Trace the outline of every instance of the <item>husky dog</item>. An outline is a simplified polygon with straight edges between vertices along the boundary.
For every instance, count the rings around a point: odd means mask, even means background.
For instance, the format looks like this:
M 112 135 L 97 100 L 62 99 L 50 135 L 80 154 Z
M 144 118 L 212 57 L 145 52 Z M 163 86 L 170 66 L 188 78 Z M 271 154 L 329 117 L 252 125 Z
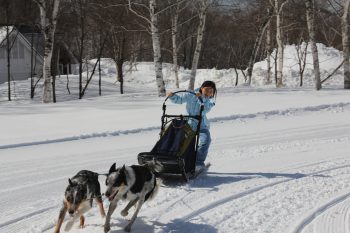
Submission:
M 59 233 L 62 224 L 67 210 L 72 218 L 68 222 L 65 227 L 65 231 L 69 231 L 73 225 L 74 221 L 80 218 L 80 228 L 84 228 L 84 224 L 85 220 L 83 214 L 89 210 L 92 206 L 93 199 L 95 199 L 99 207 L 100 213 L 102 217 L 105 217 L 105 213 L 102 201 L 101 193 L 100 188 L 100 184 L 98 180 L 98 174 L 91 171 L 86 170 L 82 170 L 77 173 L 72 179 L 68 179 L 69 183 L 66 189 L 64 198 L 63 205 L 60 211 L 58 221 L 54 232 Z
M 137 203 L 136 209 L 131 219 L 128 224 L 124 229 L 126 232 L 130 232 L 132 224 L 133 224 L 144 202 L 153 198 L 156 194 L 159 187 L 159 183 L 154 173 L 155 171 L 159 172 L 162 168 L 161 165 L 153 162 L 150 162 L 144 165 L 140 165 L 124 166 L 117 168 L 115 162 L 110 169 L 106 181 L 107 189 L 105 195 L 109 199 L 110 203 L 104 227 L 104 232 L 107 233 L 110 229 L 110 222 L 111 216 L 116 208 L 119 200 L 129 200 L 129 202 L 125 208 L 121 212 L 121 216 L 127 216 L 129 209 Z

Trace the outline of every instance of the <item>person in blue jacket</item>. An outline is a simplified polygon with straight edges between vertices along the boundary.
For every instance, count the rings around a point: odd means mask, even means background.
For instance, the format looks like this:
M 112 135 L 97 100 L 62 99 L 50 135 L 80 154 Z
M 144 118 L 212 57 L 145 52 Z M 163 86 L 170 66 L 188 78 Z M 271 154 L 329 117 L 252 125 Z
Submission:
M 200 170 L 205 166 L 204 162 L 207 156 L 209 147 L 211 142 L 210 130 L 210 125 L 206 115 L 215 105 L 215 101 L 217 92 L 215 83 L 212 81 L 206 81 L 202 83 L 201 87 L 195 90 L 195 95 L 190 93 L 186 93 L 181 95 L 174 94 L 173 92 L 168 93 L 169 99 L 174 103 L 179 104 L 186 103 L 186 110 L 189 115 L 199 115 L 201 103 L 201 99 L 204 105 L 204 109 L 202 113 L 202 118 L 199 137 L 199 142 L 197 155 L 196 166 L 196 170 Z M 191 118 L 188 123 L 194 131 L 196 131 L 198 122 L 197 120 Z

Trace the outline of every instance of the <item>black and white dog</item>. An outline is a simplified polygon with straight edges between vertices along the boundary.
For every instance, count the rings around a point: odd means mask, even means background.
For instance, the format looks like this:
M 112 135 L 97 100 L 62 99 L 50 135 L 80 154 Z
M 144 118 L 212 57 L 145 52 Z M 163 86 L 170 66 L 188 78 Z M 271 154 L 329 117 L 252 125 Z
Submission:
M 117 168 L 115 162 L 110 169 L 106 181 L 107 189 L 105 195 L 109 199 L 110 203 L 104 227 L 104 232 L 107 233 L 110 229 L 110 222 L 111 216 L 116 208 L 119 200 L 129 200 L 129 202 L 125 208 L 121 212 L 121 216 L 127 216 L 129 209 L 137 203 L 137 207 L 131 219 L 128 224 L 124 229 L 125 231 L 130 232 L 132 224 L 133 224 L 144 202 L 153 198 L 156 194 L 159 187 L 159 183 L 154 173 L 155 171 L 159 172 L 162 169 L 161 165 L 154 162 L 150 162 L 144 165 L 140 165 L 124 166 Z
M 69 231 L 72 227 L 74 222 L 80 217 L 80 228 L 84 228 L 85 219 L 83 215 L 89 210 L 92 206 L 93 199 L 95 199 L 99 207 L 100 213 L 102 217 L 105 217 L 105 213 L 102 201 L 102 198 L 100 188 L 100 184 L 98 180 L 98 174 L 94 172 L 86 170 L 82 170 L 77 173 L 72 179 L 68 179 L 69 183 L 66 189 L 64 198 L 63 205 L 60 211 L 58 221 L 54 232 L 59 233 L 62 224 L 67 210 L 72 218 L 68 222 L 65 227 L 65 231 Z

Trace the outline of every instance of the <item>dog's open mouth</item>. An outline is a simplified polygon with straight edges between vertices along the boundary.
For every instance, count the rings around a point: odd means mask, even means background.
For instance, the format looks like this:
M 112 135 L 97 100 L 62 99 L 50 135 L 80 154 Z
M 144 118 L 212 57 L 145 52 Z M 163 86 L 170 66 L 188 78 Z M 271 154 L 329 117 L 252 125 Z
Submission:
M 113 201 L 113 200 L 117 194 L 119 190 L 116 190 L 113 194 L 108 197 L 108 198 L 110 202 Z

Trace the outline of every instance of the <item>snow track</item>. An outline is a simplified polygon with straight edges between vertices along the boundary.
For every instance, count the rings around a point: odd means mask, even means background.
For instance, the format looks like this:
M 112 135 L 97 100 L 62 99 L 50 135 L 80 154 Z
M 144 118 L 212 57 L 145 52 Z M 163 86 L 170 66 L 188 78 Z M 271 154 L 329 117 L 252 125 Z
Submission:
M 299 108 L 291 108 L 283 110 L 275 110 L 242 115 L 241 114 L 237 115 L 236 114 L 228 116 L 222 117 L 217 117 L 210 119 L 210 122 L 221 122 L 236 120 L 244 120 L 262 117 L 267 118 L 267 117 L 280 116 L 302 113 L 308 112 L 325 111 L 330 111 L 341 108 L 346 108 L 350 107 L 350 102 L 323 105 L 311 106 Z M 61 138 L 53 139 L 49 139 L 37 141 L 17 143 L 13 144 L 1 145 L 0 143 L 0 149 L 7 149 L 39 145 L 67 142 L 71 141 L 87 139 L 103 137 L 118 136 L 128 134 L 135 134 L 150 131 L 159 130 L 160 126 L 152 126 L 150 127 L 133 129 L 129 130 L 116 131 L 110 132 L 101 132 L 89 134 L 84 134 L 80 135 Z
M 42 214 L 46 214 L 44 213 L 50 210 L 57 209 L 58 206 L 56 205 L 54 205 L 52 206 L 40 209 L 37 210 L 14 219 L 8 221 L 1 224 L 0 225 L 0 229 L 8 226 L 12 224 L 16 223 L 20 221 L 27 220 L 37 215 Z
M 307 174 L 291 174 L 295 177 L 285 179 L 267 184 L 258 186 L 220 199 L 193 211 L 182 217 L 178 219 L 171 224 L 165 227 L 161 232 L 171 232 L 177 228 L 179 224 L 183 224 L 184 222 L 188 222 L 192 219 L 204 214 L 207 212 L 213 212 L 217 208 L 222 208 L 222 205 L 227 204 L 231 202 L 247 196 L 253 194 L 255 194 L 265 189 L 274 189 L 274 186 L 283 185 L 287 185 L 287 182 L 294 181 L 298 179 L 301 179 L 314 176 L 318 176 L 329 173 L 329 172 L 341 169 L 350 168 L 350 161 L 346 161 L 347 163 L 346 165 L 342 165 L 321 170 Z M 350 196 L 350 192 L 326 204 L 318 209 L 309 217 L 305 218 L 301 224 L 297 228 L 293 233 L 300 233 L 303 228 L 314 218 L 316 214 L 319 214 L 319 212 L 323 211 L 341 201 L 342 201 Z M 313 168 L 315 165 L 319 165 L 320 163 L 313 164 L 303 165 L 304 168 L 309 167 Z M 210 175 L 210 172 L 207 173 Z
M 343 228 L 343 232 L 348 233 L 350 232 L 350 223 L 349 225 L 350 212 L 349 207 L 350 209 L 349 201 L 350 197 L 350 192 L 347 193 L 333 199 L 326 203 L 320 206 L 315 210 L 311 213 L 299 223 L 293 233 L 298 233 L 305 232 L 309 232 L 306 229 L 311 222 L 321 215 L 326 215 L 321 219 L 325 220 L 322 225 L 317 227 L 320 228 L 316 231 L 310 231 L 313 232 L 331 232 L 335 228 L 342 226 Z M 336 212 L 339 213 L 337 217 L 332 216 L 333 210 L 330 215 L 325 213 L 326 211 L 335 206 Z M 345 200 L 349 203 L 344 204 Z

